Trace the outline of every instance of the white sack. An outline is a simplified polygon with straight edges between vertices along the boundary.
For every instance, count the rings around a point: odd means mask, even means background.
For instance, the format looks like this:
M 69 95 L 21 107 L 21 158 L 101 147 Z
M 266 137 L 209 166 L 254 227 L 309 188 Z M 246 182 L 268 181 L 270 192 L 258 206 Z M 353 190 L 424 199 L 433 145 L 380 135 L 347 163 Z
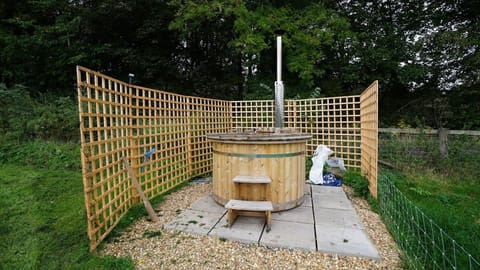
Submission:
M 333 154 L 333 151 L 326 146 L 324 145 L 319 145 L 316 149 L 312 158 L 312 163 L 313 163 L 309 173 L 309 179 L 312 183 L 317 184 L 323 184 L 323 168 L 324 164 L 327 160 L 329 155 Z

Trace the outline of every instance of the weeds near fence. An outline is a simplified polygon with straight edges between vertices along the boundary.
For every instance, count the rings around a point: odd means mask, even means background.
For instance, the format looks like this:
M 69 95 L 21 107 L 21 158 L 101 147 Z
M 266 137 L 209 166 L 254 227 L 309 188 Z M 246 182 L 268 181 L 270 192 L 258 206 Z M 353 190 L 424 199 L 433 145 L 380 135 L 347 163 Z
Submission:
M 347 170 L 343 178 L 343 183 L 353 188 L 355 195 L 362 197 L 368 201 L 371 207 L 374 212 L 379 213 L 378 200 L 374 198 L 371 194 L 369 190 L 369 182 L 365 177 L 361 175 L 360 171 L 356 170 Z
M 477 169 L 480 162 L 480 136 L 462 135 L 448 135 L 448 156 L 442 157 L 440 153 L 438 135 L 425 133 L 413 134 L 379 133 L 379 159 L 393 164 L 399 169 L 403 171 L 407 171 L 429 170 L 443 175 L 448 177 L 461 178 L 465 181 L 480 181 L 480 170 Z
M 448 135 L 448 157 L 441 157 L 439 149 L 439 140 L 436 134 L 416 134 L 380 133 L 379 138 L 379 152 L 380 160 L 386 161 L 395 165 L 398 171 L 403 173 L 389 174 L 396 187 L 412 202 L 418 207 L 450 236 L 472 253 L 475 258 L 480 258 L 480 205 L 478 199 L 480 195 L 480 171 L 478 167 L 480 160 L 480 136 L 466 135 Z
M 389 230 L 403 251 L 410 266 L 414 269 L 480 269 L 480 261 L 453 238 L 446 233 L 444 229 L 431 219 L 397 188 L 394 182 L 398 180 L 398 174 L 387 172 L 380 175 L 378 181 L 378 185 L 379 203 L 381 214 Z M 424 190 L 423 193 L 430 191 Z

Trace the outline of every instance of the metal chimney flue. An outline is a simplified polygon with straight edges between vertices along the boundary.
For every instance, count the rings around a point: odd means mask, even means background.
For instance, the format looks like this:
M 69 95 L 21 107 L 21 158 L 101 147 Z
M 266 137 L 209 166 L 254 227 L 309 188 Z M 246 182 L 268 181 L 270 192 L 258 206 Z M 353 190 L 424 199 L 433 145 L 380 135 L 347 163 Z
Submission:
M 283 128 L 284 112 L 284 87 L 283 82 L 281 77 L 282 75 L 282 40 L 281 36 L 277 36 L 276 40 L 277 42 L 277 79 L 275 82 L 275 128 Z

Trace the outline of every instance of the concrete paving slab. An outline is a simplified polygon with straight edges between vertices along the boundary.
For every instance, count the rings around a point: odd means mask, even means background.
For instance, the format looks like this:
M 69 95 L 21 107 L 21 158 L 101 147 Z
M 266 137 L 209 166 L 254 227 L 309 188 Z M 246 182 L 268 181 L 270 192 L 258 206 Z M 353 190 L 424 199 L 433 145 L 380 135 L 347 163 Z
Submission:
M 299 223 L 293 222 L 289 222 L 276 220 L 272 221 L 271 228 L 269 232 L 264 231 L 260 240 L 260 245 L 271 247 L 292 248 L 305 250 L 310 251 L 316 251 L 315 234 L 312 224 Z
M 310 184 L 306 184 L 305 189 L 305 195 L 311 195 L 311 185 Z
M 319 185 L 311 185 L 312 190 L 312 194 L 344 194 L 343 188 L 339 187 L 325 186 Z
M 226 212 L 226 209 L 221 205 L 215 202 L 211 196 L 206 196 L 193 203 L 190 207 L 190 209 L 200 211 L 216 213 L 222 214 Z
M 265 223 L 265 219 L 263 218 L 239 216 L 231 227 L 228 227 L 226 214 L 216 225 L 213 229 L 208 235 L 222 237 L 228 239 L 233 240 L 244 243 L 253 243 L 258 244 L 261 234 L 264 229 Z
M 351 210 L 336 209 L 317 207 L 315 209 L 315 225 L 325 228 L 326 227 L 339 228 L 360 229 L 364 228 L 357 216 L 356 212 Z
M 381 259 L 378 252 L 364 231 L 360 229 L 336 228 L 328 227 L 326 228 L 320 225 L 316 226 L 317 243 L 318 251 L 335 254 L 353 256 L 357 256 L 375 259 Z
M 335 209 L 354 210 L 353 207 L 348 199 L 344 193 L 342 194 L 323 194 L 313 193 L 312 196 L 314 208 L 318 208 L 318 207 Z
M 313 203 L 312 205 L 312 199 L 311 195 L 307 195 L 304 197 L 305 199 L 303 203 L 303 204 L 300 205 L 300 207 L 312 207 Z
M 303 206 L 296 207 L 296 208 L 285 211 L 277 212 L 271 214 L 272 223 L 277 220 L 281 221 L 294 222 L 300 223 L 313 224 L 314 222 L 312 207 L 301 205 Z
M 346 196 L 342 188 L 311 185 L 307 185 L 306 190 L 305 202 L 300 207 L 281 212 L 272 213 L 272 220 L 271 229 L 267 234 L 263 218 L 239 216 L 231 228 L 227 228 L 226 211 L 223 206 L 219 205 L 208 195 L 195 203 L 188 209 L 178 216 L 176 220 L 166 225 L 165 228 L 224 238 L 241 242 L 266 246 L 313 251 L 317 250 L 321 252 L 351 256 L 357 256 L 378 259 L 380 255 L 365 232 L 350 202 Z
M 183 231 L 188 232 L 205 235 L 218 223 L 219 219 L 223 216 L 222 214 L 188 209 L 186 209 L 173 221 L 165 225 L 163 229 L 172 230 Z

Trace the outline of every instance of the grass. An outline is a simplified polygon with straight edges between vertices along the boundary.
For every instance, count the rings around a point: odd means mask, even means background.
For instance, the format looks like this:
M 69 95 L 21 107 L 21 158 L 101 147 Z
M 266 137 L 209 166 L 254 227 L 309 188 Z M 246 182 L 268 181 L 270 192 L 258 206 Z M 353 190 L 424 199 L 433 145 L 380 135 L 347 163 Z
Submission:
M 88 242 L 80 166 L 79 148 L 77 143 L 63 143 L 36 141 L 18 144 L 2 141 L 0 145 L 0 218 L 0 268 L 5 269 L 133 269 L 133 262 L 128 258 L 99 257 L 88 253 Z M 397 186 L 420 208 L 449 234 L 476 257 L 480 258 L 480 209 L 480 180 L 478 166 L 480 159 L 475 149 L 478 149 L 478 142 L 469 142 L 464 137 L 450 145 L 450 158 L 442 160 L 435 156 L 428 156 L 434 145 L 429 143 L 426 148 L 405 146 L 393 141 L 386 145 L 388 153 L 380 152 L 382 158 L 397 165 L 403 173 L 389 172 L 393 177 Z M 118 233 L 127 228 L 137 219 L 146 215 L 145 209 L 140 205 L 131 209 L 111 234 L 107 241 L 115 238 Z M 344 178 L 344 183 L 353 187 L 358 194 L 368 198 L 366 181 L 358 173 L 348 171 Z M 154 231 L 145 233 L 144 237 L 161 237 L 161 232 Z M 162 195 L 151 201 L 154 204 L 162 200 Z M 469 146 L 468 151 L 461 150 L 462 146 Z M 184 186 L 180 185 L 169 192 L 173 192 Z M 307 158 L 307 175 L 309 170 L 309 158 Z M 413 154 L 417 156 L 410 157 L 406 154 Z
M 382 169 L 381 173 L 394 180 L 396 186 L 418 207 L 430 218 L 478 260 L 480 256 L 480 202 L 480 171 L 478 167 L 480 160 L 480 140 L 474 136 L 449 136 L 449 155 L 443 158 L 439 155 L 438 142 L 436 136 L 419 135 L 415 136 L 385 135 L 380 136 L 380 148 L 379 154 L 381 159 L 393 164 L 397 167 L 396 171 Z
M 15 164 L 19 166 L 28 166 L 38 168 L 46 168 L 61 171 L 66 170 L 70 171 L 74 170 L 79 172 L 81 168 L 80 161 L 80 147 L 79 143 L 71 142 L 60 142 L 37 140 L 18 143 L 13 143 L 9 141 L 0 140 L 0 164 L 2 163 Z
M 395 182 L 395 184 L 406 196 L 449 235 L 454 239 L 476 258 L 480 258 L 480 224 L 480 190 L 480 183 L 475 181 L 468 181 L 451 177 L 446 177 L 430 171 L 424 171 L 410 172 L 407 174 L 401 174 L 397 172 L 386 171 Z
M 87 226 L 82 179 L 80 168 L 80 155 L 79 144 L 74 142 L 58 142 L 38 140 L 19 143 L 0 139 L 0 251 L 0 269 L 133 269 L 133 262 L 128 258 L 99 257 L 90 254 L 88 246 Z M 120 233 L 141 217 L 146 216 L 146 211 L 142 203 L 131 208 L 111 233 L 104 243 L 115 238 Z M 158 196 L 150 201 L 154 205 L 163 200 L 164 196 Z M 184 183 L 170 190 L 167 194 L 176 191 L 189 183 Z M 156 232 L 144 236 L 147 237 L 158 236 Z
M 0 263 L 3 269 L 133 269 L 133 262 L 127 258 L 100 257 L 92 255 L 88 252 L 88 240 L 86 232 L 86 218 L 83 199 L 83 190 L 80 171 L 74 170 L 38 168 L 29 166 L 22 166 L 11 164 L 0 164 L 0 217 L 0 250 L 1 248 Z

